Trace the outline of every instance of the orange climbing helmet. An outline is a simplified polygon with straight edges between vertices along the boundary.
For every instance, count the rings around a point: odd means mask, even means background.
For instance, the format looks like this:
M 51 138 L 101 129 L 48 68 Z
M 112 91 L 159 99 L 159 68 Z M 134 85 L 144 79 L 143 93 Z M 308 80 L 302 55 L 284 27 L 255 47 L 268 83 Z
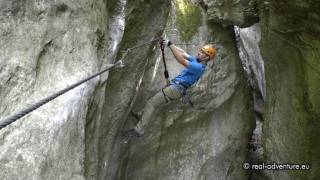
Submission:
M 213 60 L 215 56 L 216 52 L 216 48 L 212 45 L 210 44 L 206 44 L 208 45 L 204 45 L 201 49 L 205 54 L 209 56 L 211 60 Z

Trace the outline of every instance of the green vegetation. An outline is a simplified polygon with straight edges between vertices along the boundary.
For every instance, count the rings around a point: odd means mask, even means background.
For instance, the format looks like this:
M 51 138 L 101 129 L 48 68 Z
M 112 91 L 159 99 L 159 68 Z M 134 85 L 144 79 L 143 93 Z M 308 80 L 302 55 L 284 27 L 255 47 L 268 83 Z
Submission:
M 191 40 L 192 36 L 196 33 L 198 29 L 201 24 L 202 17 L 201 10 L 199 6 L 192 3 L 187 0 L 175 0 L 176 13 L 177 25 L 180 33 L 183 40 L 187 41 Z

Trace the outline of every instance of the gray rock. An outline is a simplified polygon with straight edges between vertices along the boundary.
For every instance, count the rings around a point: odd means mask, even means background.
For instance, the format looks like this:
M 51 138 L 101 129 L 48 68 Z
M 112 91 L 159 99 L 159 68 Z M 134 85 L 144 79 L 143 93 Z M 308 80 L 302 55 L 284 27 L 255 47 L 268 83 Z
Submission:
M 243 27 L 247 27 L 250 26 L 259 21 L 259 1 L 253 0 L 233 0 L 229 1 L 217 0 L 198 0 L 201 5 L 206 9 L 208 15 L 208 19 L 221 24 L 225 26 L 231 25 L 235 25 Z
M 105 33 L 105 17 L 105 1 L 79 1 L 75 3 L 71 1 L 0 1 L 0 37 L 0 65 L 0 113 L 2 118 L 39 100 L 99 70 L 102 59 L 98 59 L 99 44 L 101 40 L 97 34 L 98 31 Z M 0 131 L 0 166 L 1 170 L 0 179 L 84 179 L 84 147 L 85 136 L 84 131 L 87 111 L 89 102 L 98 79 L 95 79 L 69 92 Z
M 119 170 L 119 179 L 182 179 L 186 180 L 203 179 L 248 179 L 248 174 L 241 166 L 246 160 L 248 151 L 247 146 L 254 126 L 253 107 L 251 103 L 249 91 L 245 81 L 237 51 L 234 45 L 234 33 L 231 29 L 212 24 L 206 25 L 205 14 L 201 15 L 200 26 L 196 23 L 187 27 L 198 30 L 190 37 L 186 38 L 182 32 L 184 26 L 179 26 L 183 17 L 175 18 L 180 7 L 175 4 L 176 11 L 172 11 L 164 34 L 176 44 L 185 49 L 190 53 L 196 55 L 199 46 L 206 42 L 213 42 L 218 44 L 220 49 L 214 63 L 208 64 L 206 72 L 198 83 L 189 90 L 195 109 L 178 101 L 164 106 L 156 112 L 151 123 L 147 129 L 145 136 L 141 139 L 131 141 L 128 146 L 124 147 L 120 158 L 122 166 Z M 147 99 L 159 90 L 164 83 L 163 72 L 163 64 L 159 56 L 156 60 L 156 67 L 149 68 L 142 83 L 137 100 L 133 106 L 136 111 L 142 110 Z M 165 52 L 171 78 L 174 78 L 182 68 L 174 59 L 169 50 Z M 192 9 L 190 4 L 185 4 L 184 9 Z M 185 14 L 188 18 L 193 15 Z
M 265 100 L 266 93 L 265 86 L 264 63 L 260 52 L 259 45 L 258 47 L 261 37 L 261 33 L 260 26 L 258 23 L 248 28 L 243 28 L 235 27 L 235 30 L 239 37 L 239 53 L 242 63 L 243 66 L 246 72 L 249 79 L 251 80 L 250 83 L 253 88 L 257 90 L 262 97 L 262 100 Z M 258 106 L 256 109 L 261 112 L 260 108 Z
M 141 47 L 130 52 L 129 56 L 125 59 L 126 67 L 118 71 L 112 71 L 107 79 L 105 89 L 105 93 L 102 97 L 97 94 L 96 99 L 98 103 L 104 100 L 101 109 L 96 105 L 91 107 L 89 111 L 91 115 L 87 118 L 90 122 L 87 127 L 86 135 L 89 139 L 86 145 L 88 150 L 85 155 L 91 160 L 86 163 L 87 179 L 114 179 L 118 176 L 116 173 L 120 163 L 117 159 L 119 154 L 120 143 L 119 138 L 123 129 L 123 125 L 127 118 L 132 106 L 132 102 L 135 98 L 136 91 L 139 89 L 139 80 L 143 77 L 144 73 L 148 68 L 154 55 L 156 42 L 149 44 L 144 44 L 151 41 L 152 39 L 159 38 L 164 29 L 170 5 L 169 1 L 147 1 L 143 3 L 139 0 L 134 1 L 128 1 L 126 8 L 125 28 L 122 40 L 119 49 L 123 50 L 138 45 L 143 44 Z M 120 51 L 117 55 L 119 59 L 122 55 Z
M 320 130 L 319 121 L 320 114 L 319 109 L 319 86 L 320 82 L 319 63 L 319 56 L 320 40 L 318 34 L 320 33 L 319 28 L 320 23 L 319 18 L 319 2 L 315 1 L 302 1 L 298 2 L 284 1 L 280 3 L 272 0 L 265 4 L 261 13 L 261 37 L 260 48 L 265 64 L 266 90 L 266 98 L 265 117 L 262 136 L 266 152 L 265 157 L 265 161 L 270 163 L 274 162 L 278 163 L 307 164 L 311 166 L 311 170 L 271 171 L 266 171 L 271 179 L 319 179 L 320 175 L 319 138 L 318 140 Z
M 250 172 L 244 170 L 241 165 L 248 160 L 248 146 L 254 127 L 254 110 L 264 114 L 262 136 L 266 163 L 305 163 L 311 166 L 310 171 L 266 171 L 261 179 L 319 179 L 319 131 L 320 104 L 319 93 L 319 46 L 320 18 L 318 1 L 233 1 L 175 1 L 169 20 L 170 1 L 132 0 L 128 1 L 102 0 L 82 0 L 74 2 L 69 0 L 49 1 L 3 0 L 0 4 L 0 118 L 4 117 L 91 74 L 95 73 L 116 60 L 121 58 L 122 50 L 144 43 L 164 34 L 176 43 L 192 43 L 180 46 L 194 55 L 199 47 L 191 44 L 201 44 L 206 41 L 217 43 L 219 47 L 218 55 L 214 62 L 209 64 L 206 72 L 199 82 L 189 90 L 195 108 L 176 102 L 162 107 L 155 115 L 142 140 L 134 140 L 125 145 L 119 143 L 121 131 L 131 127 L 129 111 L 141 112 L 148 98 L 160 89 L 164 81 L 161 60 L 155 43 L 146 45 L 134 51 L 125 59 L 126 67 L 101 76 L 69 92 L 0 131 L 0 179 L 159 179 L 250 179 Z M 258 21 L 258 15 L 260 20 L 261 36 L 259 48 L 255 45 L 248 57 L 256 60 L 257 51 L 261 51 L 261 56 L 264 60 L 266 82 L 265 87 L 259 79 L 257 86 L 264 95 L 266 105 L 264 109 L 253 106 L 250 88 L 248 88 L 235 44 L 233 25 L 250 26 Z M 170 74 L 173 78 L 181 69 L 166 49 Z M 261 68 L 251 63 L 254 74 L 259 74 Z M 193 4 L 198 2 L 202 5 L 204 12 Z M 247 35 L 246 42 L 258 40 Z
M 247 28 L 240 28 L 235 25 L 235 31 L 238 49 L 240 58 L 252 91 L 253 102 L 254 106 L 256 125 L 255 129 L 253 132 L 249 146 L 249 150 L 250 154 L 249 156 L 248 163 L 255 164 L 262 164 L 264 161 L 263 156 L 264 151 L 261 138 L 262 134 L 263 118 L 264 102 L 266 97 L 265 88 L 264 62 L 261 55 L 259 47 L 259 43 L 261 39 L 260 24 L 256 24 L 252 26 Z M 262 170 L 257 170 L 253 171 L 250 171 L 250 179 L 264 179 L 265 175 Z

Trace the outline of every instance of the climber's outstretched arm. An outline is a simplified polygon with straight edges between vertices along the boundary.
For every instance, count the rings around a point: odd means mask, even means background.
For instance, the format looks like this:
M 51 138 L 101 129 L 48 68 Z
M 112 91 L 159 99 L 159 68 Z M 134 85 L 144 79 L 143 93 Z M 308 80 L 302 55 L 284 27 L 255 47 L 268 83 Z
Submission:
M 183 50 L 177 47 L 173 44 L 172 43 L 169 47 L 176 59 L 179 63 L 186 67 L 187 65 L 188 67 L 188 63 L 189 63 L 187 59 L 189 55 Z
M 182 54 L 185 59 L 188 59 L 189 55 L 182 49 L 176 46 L 175 46 Z

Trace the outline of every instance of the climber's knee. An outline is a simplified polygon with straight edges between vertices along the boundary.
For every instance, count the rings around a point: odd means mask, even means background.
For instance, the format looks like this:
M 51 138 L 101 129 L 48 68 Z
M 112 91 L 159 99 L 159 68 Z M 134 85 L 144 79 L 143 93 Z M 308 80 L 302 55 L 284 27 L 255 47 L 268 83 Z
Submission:
M 159 106 L 167 101 L 166 98 L 162 92 L 161 90 L 160 92 L 159 92 L 154 96 L 148 100 L 146 105 L 149 106 L 153 107 L 155 108 Z
M 163 88 L 163 92 L 166 96 L 168 98 L 171 100 L 179 99 L 182 95 L 177 89 L 172 86 L 174 85 L 172 85 L 168 87 L 164 89 Z
M 151 98 L 147 101 L 146 106 L 150 108 L 154 108 L 156 105 L 155 100 L 152 98 Z

